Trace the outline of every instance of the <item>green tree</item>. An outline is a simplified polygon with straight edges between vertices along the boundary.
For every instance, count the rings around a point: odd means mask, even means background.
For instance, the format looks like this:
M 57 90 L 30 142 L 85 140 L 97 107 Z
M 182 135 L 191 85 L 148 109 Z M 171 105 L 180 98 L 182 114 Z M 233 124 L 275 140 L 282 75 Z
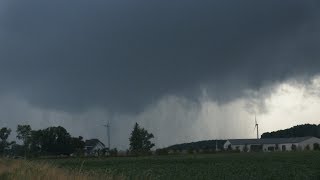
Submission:
M 72 152 L 76 155 L 82 155 L 83 153 L 84 146 L 85 144 L 83 140 L 83 137 L 79 136 L 80 137 L 73 137 L 68 133 L 66 129 L 60 126 L 56 127 L 49 127 L 45 129 L 37 130 L 31 130 L 30 133 L 30 137 L 28 141 L 29 145 L 29 147 L 30 155 L 34 156 L 43 155 L 70 155 Z
M 151 151 L 149 150 L 156 145 L 150 141 L 155 136 L 151 133 L 147 133 L 149 132 L 143 128 L 139 128 L 141 127 L 136 122 L 133 130 L 129 139 L 130 143 L 130 149 L 131 153 L 136 154 L 134 155 L 145 154 Z
M 81 136 L 77 137 L 79 138 L 73 137 L 71 139 L 71 148 L 70 152 L 72 152 L 76 154 L 77 155 L 82 155 L 83 153 L 84 148 L 85 144 L 84 140 L 83 142 L 83 137 Z
M 110 152 L 109 150 L 110 156 L 115 157 L 118 155 L 118 152 L 117 148 L 113 148 L 115 149 L 111 149 Z
M 37 156 L 42 153 L 43 138 L 42 131 L 43 130 L 33 130 L 31 131 L 30 146 L 30 152 L 33 156 Z
M 157 155 L 168 155 L 169 154 L 168 149 L 164 148 L 162 149 L 157 149 L 156 152 Z
M 311 136 L 320 138 L 320 123 L 319 125 L 311 124 L 303 124 L 305 125 L 300 125 L 292 127 L 287 129 L 271 132 L 267 132 L 262 134 L 261 136 L 262 140 L 264 138 L 283 138 L 298 137 L 302 137 Z
M 0 154 L 3 155 L 5 151 L 10 145 L 11 143 L 10 144 L 7 140 L 9 136 L 11 133 L 11 129 L 9 128 L 4 127 L 0 129 L 0 141 L 1 139 L 0 146 Z
M 17 139 L 22 140 L 23 142 L 24 153 L 25 157 L 27 156 L 27 152 L 30 150 L 31 136 L 31 130 L 32 132 L 30 125 L 18 125 L 17 128 L 16 133 L 17 131 Z
M 41 146 L 41 150 L 51 155 L 58 155 L 63 154 L 68 155 L 74 152 L 71 143 L 71 137 L 70 135 L 64 127 L 59 126 L 57 127 L 50 127 L 45 129 L 41 131 L 40 138 Z

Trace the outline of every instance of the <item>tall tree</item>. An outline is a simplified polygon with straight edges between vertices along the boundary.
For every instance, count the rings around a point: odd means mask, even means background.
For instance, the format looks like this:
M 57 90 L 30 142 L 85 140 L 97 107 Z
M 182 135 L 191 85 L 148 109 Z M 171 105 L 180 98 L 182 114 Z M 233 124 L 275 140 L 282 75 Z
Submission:
M 72 153 L 81 154 L 83 150 L 85 142 L 84 144 L 83 137 L 79 136 L 80 137 L 73 137 L 68 133 L 66 129 L 60 126 L 57 127 L 49 127 L 45 129 L 39 130 L 34 131 L 36 130 L 31 131 L 30 146 L 30 152 L 34 155 L 59 155 L 63 154 L 65 155 L 69 155 Z
M 72 153 L 73 150 L 71 144 L 71 137 L 70 135 L 65 128 L 64 128 L 60 126 L 56 127 L 50 127 L 43 130 L 42 129 L 41 146 L 42 151 L 46 152 L 53 155 L 68 154 Z
M 43 135 L 42 130 L 33 130 L 31 131 L 30 146 L 30 152 L 35 156 L 36 156 L 42 153 L 43 141 Z
M 4 153 L 6 149 L 10 144 L 7 140 L 11 132 L 11 129 L 9 128 L 4 127 L 0 129 L 0 141 L 1 139 L 0 146 L 0 154 L 4 154 Z
M 155 146 L 150 140 L 155 137 L 154 136 L 152 133 L 148 133 L 148 131 L 143 128 L 139 128 L 141 127 L 137 124 L 136 122 L 133 130 L 129 139 L 130 143 L 130 151 L 134 154 L 145 154 L 149 152 L 151 148 Z
M 31 126 L 29 125 L 18 125 L 17 128 L 16 133 L 17 131 L 17 137 L 18 139 L 23 141 L 23 146 L 25 154 L 25 156 L 27 156 L 27 152 L 30 150 L 31 136 Z

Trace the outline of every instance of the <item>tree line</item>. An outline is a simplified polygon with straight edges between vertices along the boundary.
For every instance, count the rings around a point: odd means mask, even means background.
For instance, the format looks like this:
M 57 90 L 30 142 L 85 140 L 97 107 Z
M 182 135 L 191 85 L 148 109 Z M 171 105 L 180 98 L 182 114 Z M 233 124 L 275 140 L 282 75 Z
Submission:
M 320 123 L 319 125 L 311 124 L 305 124 L 303 125 L 298 125 L 287 129 L 276 131 L 263 133 L 261 136 L 261 138 L 283 138 L 300 137 L 312 136 L 315 137 L 320 138 Z
M 188 143 L 178 144 L 167 147 L 166 149 L 175 151 L 192 150 L 217 150 L 215 149 L 222 150 L 223 148 L 223 146 L 226 141 L 227 140 L 205 140 L 203 141 L 194 142 Z
M 84 145 L 85 144 L 81 136 L 77 137 L 73 137 L 68 133 L 66 129 L 60 126 L 56 127 L 49 127 L 44 129 L 36 130 L 32 130 L 30 125 L 18 125 L 16 131 L 17 135 L 16 138 L 22 141 L 22 144 L 19 144 L 14 141 L 9 142 L 8 139 L 11 133 L 11 129 L 6 127 L 1 128 L 0 131 L 1 144 L 0 147 L 0 154 L 25 156 L 53 155 L 71 155 L 69 154 L 83 151 Z
M 31 125 L 18 125 L 16 129 L 16 138 L 22 142 L 22 144 L 19 144 L 14 141 L 8 141 L 9 137 L 12 131 L 10 128 L 4 127 L 0 129 L 0 155 L 32 157 L 43 156 L 72 155 L 71 154 L 79 155 L 83 155 L 85 146 L 85 142 L 82 136 L 76 137 L 72 137 L 68 131 L 64 127 L 60 126 L 56 127 L 49 127 L 44 129 L 36 130 L 32 130 Z M 142 128 L 136 123 L 129 139 L 130 145 L 129 150 L 132 155 L 142 155 L 150 153 L 150 150 L 156 145 L 150 141 L 154 136 L 153 134 L 148 132 L 146 129 Z M 110 151 L 109 154 L 114 153 Z M 109 149 L 105 148 L 108 152 Z
M 83 137 L 72 137 L 65 128 L 60 126 L 56 127 L 50 127 L 38 130 L 32 130 L 31 125 L 18 125 L 16 129 L 16 138 L 23 143 L 19 144 L 14 141 L 9 141 L 8 139 L 12 131 L 10 128 L 4 127 L 0 129 L 0 155 L 15 155 L 29 157 L 57 155 L 71 155 L 69 154 L 83 155 L 85 144 Z M 129 148 L 128 152 L 132 155 L 142 155 L 149 154 L 151 150 L 155 145 L 151 140 L 154 138 L 154 135 L 143 128 L 136 122 L 129 138 Z M 288 129 L 271 132 L 269 132 L 262 134 L 261 138 L 282 138 L 299 137 L 312 136 L 320 138 L 320 125 L 308 124 L 300 125 Z M 180 144 L 167 147 L 156 151 L 159 154 L 167 154 L 169 150 L 177 151 L 181 151 L 185 150 L 194 151 L 200 150 L 207 151 L 215 150 L 217 148 L 222 149 L 225 140 L 209 140 L 207 141 L 201 141 L 197 142 Z M 109 154 L 114 154 L 114 152 L 110 150 Z

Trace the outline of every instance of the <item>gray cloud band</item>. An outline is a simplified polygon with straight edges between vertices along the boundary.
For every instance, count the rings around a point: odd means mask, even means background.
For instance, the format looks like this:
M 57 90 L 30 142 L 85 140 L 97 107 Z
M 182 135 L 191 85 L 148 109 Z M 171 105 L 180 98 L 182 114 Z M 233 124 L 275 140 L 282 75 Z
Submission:
M 244 95 L 244 90 L 261 88 L 286 79 L 306 76 L 309 77 L 319 73 L 320 59 L 319 45 L 320 39 L 320 6 L 318 1 L 308 1 L 288 0 L 280 1 L 272 0 L 260 2 L 249 0 L 245 2 L 233 0 L 225 2 L 219 1 L 163 1 L 159 2 L 141 1 L 67 1 L 34 1 L 25 2 L 9 1 L 1 1 L 0 32 L 0 93 L 12 93 L 27 100 L 34 105 L 44 108 L 52 108 L 67 111 L 79 111 L 94 107 L 105 108 L 111 111 L 128 113 L 140 111 L 148 104 L 166 95 L 173 95 L 195 98 L 202 88 L 206 88 L 209 96 L 222 103 Z

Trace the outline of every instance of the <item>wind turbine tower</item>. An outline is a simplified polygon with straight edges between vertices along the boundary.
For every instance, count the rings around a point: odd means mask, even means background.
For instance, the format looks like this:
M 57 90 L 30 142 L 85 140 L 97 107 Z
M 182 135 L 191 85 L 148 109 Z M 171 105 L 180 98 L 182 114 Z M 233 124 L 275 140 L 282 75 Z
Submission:
M 259 127 L 258 123 L 256 119 L 256 114 L 255 117 L 255 126 L 254 131 L 256 128 L 257 132 L 257 139 L 259 139 Z

